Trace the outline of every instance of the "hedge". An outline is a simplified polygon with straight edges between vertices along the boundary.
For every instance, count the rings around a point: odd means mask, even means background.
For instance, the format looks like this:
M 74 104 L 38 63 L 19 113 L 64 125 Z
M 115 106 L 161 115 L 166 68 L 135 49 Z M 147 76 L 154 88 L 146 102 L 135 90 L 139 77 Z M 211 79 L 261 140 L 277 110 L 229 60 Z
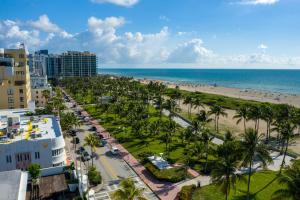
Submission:
M 179 200 L 191 200 L 192 198 L 193 192 L 195 191 L 196 187 L 196 185 L 190 185 L 186 186 L 183 186 L 179 194 Z
M 184 168 L 174 167 L 173 168 L 160 170 L 151 163 L 149 162 L 148 162 L 144 165 L 148 171 L 157 179 L 163 181 L 171 182 L 172 183 L 176 183 L 185 179 L 186 177 L 186 172 Z

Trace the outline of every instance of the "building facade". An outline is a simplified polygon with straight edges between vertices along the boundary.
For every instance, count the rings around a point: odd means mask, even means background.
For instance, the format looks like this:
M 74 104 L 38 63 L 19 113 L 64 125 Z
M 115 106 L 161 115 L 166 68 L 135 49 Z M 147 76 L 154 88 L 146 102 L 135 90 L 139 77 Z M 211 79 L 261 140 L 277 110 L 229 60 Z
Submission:
M 38 50 L 40 51 L 36 51 L 34 54 L 30 54 L 29 57 L 29 63 L 30 73 L 36 76 L 47 76 L 47 72 L 48 54 L 48 50 Z
M 30 106 L 31 102 L 31 94 L 30 77 L 29 68 L 27 64 L 27 60 L 26 51 L 24 47 L 17 49 L 0 49 L 0 92 L 1 96 L 0 101 L 0 109 L 26 108 Z
M 61 60 L 61 56 L 57 54 L 50 54 L 48 55 L 47 64 L 47 77 L 50 79 L 54 79 L 60 76 L 61 76 L 61 67 L 62 69 L 61 62 L 62 64 Z
M 67 52 L 62 54 L 61 57 L 62 66 L 61 73 L 61 77 L 85 77 L 96 76 L 97 72 L 96 73 L 97 65 L 97 57 L 95 54 L 88 52 L 69 51 Z
M 41 76 L 31 75 L 30 80 L 31 78 L 31 95 L 32 99 L 37 107 L 45 107 L 46 104 L 48 100 L 44 95 L 44 91 L 49 91 L 49 97 L 53 96 L 52 95 L 52 88 L 50 84 L 48 84 L 47 77 L 48 76 Z
M 28 110 L 22 109 L 18 109 L 16 110 L 4 110 L 0 111 L 1 120 L 0 123 L 0 163 L 1 161 L 0 171 L 6 171 L 18 169 L 25 170 L 33 163 L 39 164 L 42 168 L 46 168 L 62 166 L 66 165 L 65 143 L 58 119 L 54 116 L 49 115 L 41 116 L 25 116 Z

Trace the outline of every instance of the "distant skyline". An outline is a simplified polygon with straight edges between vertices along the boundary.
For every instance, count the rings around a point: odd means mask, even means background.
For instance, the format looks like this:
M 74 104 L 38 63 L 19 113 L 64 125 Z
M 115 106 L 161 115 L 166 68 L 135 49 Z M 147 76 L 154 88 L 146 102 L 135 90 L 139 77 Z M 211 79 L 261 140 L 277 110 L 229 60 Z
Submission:
M 300 0 L 294 0 L 75 0 L 0 0 L 0 48 L 9 48 L 16 47 L 20 42 L 24 42 L 30 52 L 41 49 L 47 49 L 51 52 L 58 53 L 69 50 L 88 51 L 95 52 L 98 56 L 102 67 L 154 67 L 171 68 L 267 68 L 300 69 Z

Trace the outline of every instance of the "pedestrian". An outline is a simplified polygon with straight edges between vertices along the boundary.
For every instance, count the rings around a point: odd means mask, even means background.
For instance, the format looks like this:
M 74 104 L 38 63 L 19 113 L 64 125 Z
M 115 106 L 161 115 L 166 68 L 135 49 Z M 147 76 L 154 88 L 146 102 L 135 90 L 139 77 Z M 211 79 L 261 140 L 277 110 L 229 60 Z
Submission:
M 201 186 L 201 182 L 199 181 L 197 181 L 197 187 L 200 188 Z

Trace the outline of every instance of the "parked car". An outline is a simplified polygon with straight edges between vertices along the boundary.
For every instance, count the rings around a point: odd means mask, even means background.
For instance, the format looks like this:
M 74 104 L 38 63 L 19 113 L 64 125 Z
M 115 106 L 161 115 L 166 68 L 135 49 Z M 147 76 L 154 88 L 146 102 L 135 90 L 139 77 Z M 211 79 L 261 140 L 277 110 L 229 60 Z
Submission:
M 87 151 L 84 151 L 82 154 L 82 159 L 84 162 L 90 160 L 91 158 L 91 157 Z
M 70 132 L 70 136 L 75 137 L 77 135 L 75 130 L 70 130 L 69 134 Z
M 93 126 L 88 130 L 91 131 L 96 131 L 98 129 L 94 126 Z
M 112 147 L 111 150 L 110 150 L 113 155 L 118 155 L 119 153 L 119 149 L 116 147 Z

